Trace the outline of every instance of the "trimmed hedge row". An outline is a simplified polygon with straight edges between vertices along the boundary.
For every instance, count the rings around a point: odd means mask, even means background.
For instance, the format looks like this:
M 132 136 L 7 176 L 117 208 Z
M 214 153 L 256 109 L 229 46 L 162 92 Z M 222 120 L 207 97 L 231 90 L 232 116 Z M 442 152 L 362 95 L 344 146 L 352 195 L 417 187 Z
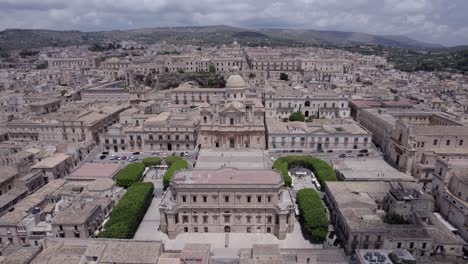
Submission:
M 286 186 L 291 186 L 286 184 L 291 180 L 288 174 L 288 169 L 295 166 L 299 166 L 307 168 L 311 170 L 321 185 L 323 190 L 326 181 L 337 181 L 335 172 L 331 166 L 325 161 L 311 156 L 301 155 L 292 155 L 278 158 L 275 162 L 273 167 L 281 172 Z M 287 164 L 287 168 L 285 169 L 283 164 Z
M 145 166 L 146 167 L 156 166 L 161 164 L 161 158 L 157 157 L 145 157 L 147 158 L 143 158 L 142 162 Z
M 291 187 L 292 183 L 292 178 L 289 176 L 288 171 L 288 164 L 284 159 L 283 161 L 281 157 L 274 162 L 273 168 L 279 171 L 283 177 L 284 185 L 288 187 Z
M 314 190 L 309 188 L 298 190 L 296 196 L 296 200 L 298 204 L 301 215 L 301 220 L 303 228 L 311 235 L 314 242 L 323 242 L 326 238 L 328 231 L 328 227 L 329 223 L 328 219 L 326 215 L 326 211 L 317 192 Z
M 138 182 L 129 187 L 124 195 L 120 200 L 111 213 L 109 221 L 104 225 L 104 230 L 97 236 L 103 238 L 132 239 L 149 206 L 151 203 L 154 187 L 152 183 L 144 183 Z
M 145 165 L 142 163 L 131 163 L 117 173 L 116 178 L 116 183 L 117 185 L 122 187 L 127 188 L 140 180 L 145 169 Z
M 169 166 L 167 171 L 166 172 L 163 177 L 163 180 L 164 190 L 168 188 L 169 186 L 174 173 L 179 170 L 186 169 L 188 166 L 188 162 L 183 159 L 179 157 L 173 156 L 172 156 L 165 159 L 166 164 Z

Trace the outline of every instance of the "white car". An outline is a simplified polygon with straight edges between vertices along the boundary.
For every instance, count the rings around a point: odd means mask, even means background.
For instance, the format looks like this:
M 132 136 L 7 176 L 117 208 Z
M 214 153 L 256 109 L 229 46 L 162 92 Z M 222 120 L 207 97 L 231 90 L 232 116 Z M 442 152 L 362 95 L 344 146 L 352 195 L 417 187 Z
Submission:
M 189 152 L 187 151 L 185 151 L 184 155 L 187 156 L 189 155 Z

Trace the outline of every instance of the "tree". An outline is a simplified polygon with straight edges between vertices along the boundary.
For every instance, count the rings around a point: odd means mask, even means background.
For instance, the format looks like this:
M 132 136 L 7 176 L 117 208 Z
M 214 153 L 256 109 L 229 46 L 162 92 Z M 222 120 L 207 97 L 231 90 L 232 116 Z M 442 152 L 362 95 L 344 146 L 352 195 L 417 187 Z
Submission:
M 280 73 L 280 80 L 288 81 L 289 79 L 289 78 L 288 74 L 284 73 Z
M 144 183 L 138 182 L 129 187 L 123 197 L 119 201 L 111 213 L 109 221 L 104 225 L 104 230 L 97 236 L 101 238 L 109 238 L 132 239 L 146 212 L 151 203 L 154 187 L 152 183 Z
M 403 217 L 397 214 L 390 213 L 385 216 L 383 221 L 388 224 L 395 225 L 401 225 L 410 224 L 410 222 Z
M 156 166 L 161 164 L 161 158 L 157 157 L 145 157 L 147 158 L 143 158 L 142 162 L 145 166 L 146 167 Z
M 210 64 L 209 67 L 209 71 L 212 75 L 213 74 L 216 72 L 216 67 L 212 64 Z
M 321 200 L 319 194 L 314 190 L 309 188 L 305 188 L 298 191 L 296 195 L 296 200 L 298 204 L 301 216 L 301 223 L 303 228 L 311 235 L 314 242 L 323 242 L 326 238 L 329 223 L 326 215 L 326 211 Z
M 295 112 L 290 115 L 289 120 L 290 121 L 298 121 L 303 122 L 305 121 L 305 117 L 303 113 L 298 111 L 299 112 Z
M 133 183 L 138 182 L 141 178 L 145 168 L 145 165 L 142 163 L 133 163 L 128 165 L 117 173 L 116 177 L 116 181 L 117 185 L 122 187 L 127 188 L 133 184 Z
M 185 169 L 188 167 L 188 162 L 183 159 L 179 157 L 173 156 L 172 157 L 168 157 L 165 161 L 166 163 L 169 167 L 165 174 L 163 176 L 163 180 L 164 190 L 168 188 L 170 184 L 172 178 L 175 172 Z
M 289 168 L 296 167 L 303 167 L 308 169 L 312 171 L 323 189 L 326 184 L 326 181 L 337 181 L 336 174 L 332 167 L 325 161 L 311 156 L 304 156 L 293 155 L 289 156 L 286 156 L 276 159 L 273 168 L 279 171 L 282 176 L 286 186 L 290 186 L 292 181 L 288 173 Z
M 43 62 L 45 63 L 38 64 L 36 67 L 36 69 L 46 69 L 48 65 L 47 62 Z

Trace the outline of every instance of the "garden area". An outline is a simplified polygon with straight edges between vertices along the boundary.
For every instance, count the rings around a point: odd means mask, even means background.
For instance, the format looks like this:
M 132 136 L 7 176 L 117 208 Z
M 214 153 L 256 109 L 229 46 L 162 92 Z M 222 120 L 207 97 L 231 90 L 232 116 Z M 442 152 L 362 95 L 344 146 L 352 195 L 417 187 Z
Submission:
M 312 171 L 320 184 L 323 190 L 326 181 L 337 181 L 335 172 L 331 166 L 325 161 L 321 159 L 310 156 L 302 155 L 292 155 L 279 158 L 274 162 L 273 168 L 279 171 L 283 178 L 286 187 L 291 187 L 292 182 L 292 178 L 289 176 L 288 171 L 291 168 L 297 166 L 306 168 Z
M 132 239 L 149 206 L 150 206 L 154 187 L 152 183 L 146 183 L 138 182 L 132 184 L 127 190 L 124 196 L 120 200 L 111 213 L 109 221 L 105 224 L 104 229 L 97 237 L 104 238 L 127 239 Z
M 168 169 L 165 174 L 164 173 L 163 180 L 164 190 L 166 190 L 169 186 L 174 173 L 180 170 L 185 169 L 188 167 L 188 162 L 185 160 L 179 157 L 176 156 L 172 156 L 165 159 L 165 162 L 168 167 Z
M 131 186 L 133 184 L 140 181 L 141 178 L 145 169 L 145 167 L 144 163 L 131 163 L 118 172 L 115 178 L 116 180 L 116 184 L 121 187 L 127 188 Z
M 145 168 L 159 165 L 162 163 L 162 159 L 158 157 L 147 157 L 142 160 L 142 162 L 129 164 L 117 173 L 116 178 L 116 185 L 126 188 L 126 192 L 111 212 L 109 221 L 105 225 L 103 231 L 97 236 L 103 238 L 132 239 L 145 215 L 152 201 L 154 187 L 153 183 L 141 181 Z M 164 189 L 168 187 L 174 173 L 179 170 L 187 168 L 189 163 L 180 157 L 171 156 L 164 160 L 169 167 L 163 177 Z
M 313 242 L 321 243 L 326 240 L 326 238 L 328 231 L 328 227 L 329 223 L 324 206 L 318 194 L 315 190 L 306 188 L 298 191 L 296 195 L 296 200 L 298 204 L 300 213 L 300 219 L 302 228 L 310 235 Z

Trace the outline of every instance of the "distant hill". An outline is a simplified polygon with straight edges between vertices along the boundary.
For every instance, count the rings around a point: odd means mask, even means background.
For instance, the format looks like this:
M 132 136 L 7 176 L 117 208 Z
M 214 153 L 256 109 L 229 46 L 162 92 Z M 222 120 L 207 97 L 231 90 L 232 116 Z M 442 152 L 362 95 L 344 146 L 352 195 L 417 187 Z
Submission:
M 88 44 L 94 44 L 106 41 L 134 40 L 149 44 L 164 41 L 168 43 L 200 45 L 212 45 L 227 44 L 235 40 L 244 45 L 251 46 L 265 45 L 272 46 L 304 46 L 319 45 L 323 46 L 366 45 L 378 45 L 403 48 L 441 48 L 441 45 L 424 43 L 402 36 L 382 36 L 350 32 L 308 30 L 286 29 L 245 29 L 222 25 L 220 26 L 188 27 L 170 27 L 146 28 L 131 30 L 122 30 L 94 32 L 66 31 L 15 29 L 8 29 L 0 32 L 0 51 L 32 49 L 48 46 L 64 46 Z

